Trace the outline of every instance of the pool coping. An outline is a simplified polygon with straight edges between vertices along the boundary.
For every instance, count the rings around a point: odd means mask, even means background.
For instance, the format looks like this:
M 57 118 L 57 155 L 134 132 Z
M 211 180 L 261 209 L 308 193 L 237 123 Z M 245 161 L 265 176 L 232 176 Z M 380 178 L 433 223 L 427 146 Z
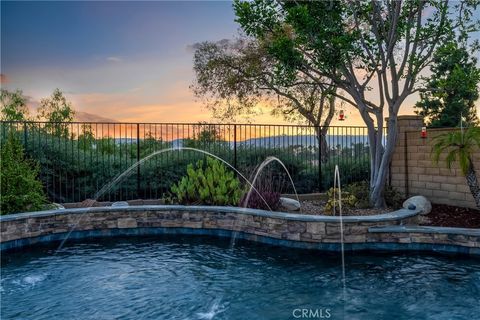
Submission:
M 403 226 L 395 226 L 375 227 L 371 227 L 367 230 L 372 233 L 422 233 L 445 234 L 457 235 L 472 236 L 480 236 L 480 229 L 468 228 L 443 227 L 431 226 L 410 226 L 407 225 Z
M 139 206 L 98 207 L 63 209 L 55 209 L 42 211 L 19 213 L 0 216 L 0 223 L 4 221 L 11 221 L 19 219 L 31 218 L 69 214 L 80 214 L 88 212 L 97 212 L 112 211 L 116 212 L 120 210 L 125 212 L 134 211 L 147 211 L 151 210 L 160 211 L 186 211 L 190 212 L 201 211 L 205 211 L 227 213 L 239 213 L 257 216 L 297 221 L 314 222 L 328 222 L 339 223 L 341 218 L 344 223 L 355 222 L 382 222 L 408 218 L 420 214 L 421 210 L 417 209 L 413 210 L 405 209 L 401 209 L 383 214 L 363 216 L 346 216 L 310 215 L 298 213 L 291 213 L 276 211 L 269 211 L 256 209 L 221 206 L 197 206 L 175 205 L 137 205 Z

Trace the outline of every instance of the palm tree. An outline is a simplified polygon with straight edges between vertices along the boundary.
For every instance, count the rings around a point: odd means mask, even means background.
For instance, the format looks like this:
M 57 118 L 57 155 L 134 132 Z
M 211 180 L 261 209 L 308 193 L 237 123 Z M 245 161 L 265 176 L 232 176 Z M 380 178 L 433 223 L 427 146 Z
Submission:
M 451 168 L 453 163 L 458 160 L 459 165 L 462 172 L 465 177 L 471 193 L 475 201 L 477 208 L 480 208 L 480 186 L 475 171 L 472 159 L 472 155 L 476 146 L 480 148 L 480 127 L 470 127 L 469 129 L 446 133 L 435 138 L 435 143 L 433 147 L 434 161 L 438 163 L 441 155 L 444 151 L 448 152 L 445 159 L 447 168 Z

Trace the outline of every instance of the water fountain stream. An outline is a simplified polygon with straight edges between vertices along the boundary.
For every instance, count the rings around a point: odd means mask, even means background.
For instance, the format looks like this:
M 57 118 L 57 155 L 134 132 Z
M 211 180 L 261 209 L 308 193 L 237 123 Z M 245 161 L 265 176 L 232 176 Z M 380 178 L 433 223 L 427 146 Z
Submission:
M 258 167 L 255 172 L 253 180 L 251 182 L 250 188 L 246 195 L 242 205 L 244 209 L 248 207 L 248 205 L 251 195 L 258 178 L 266 166 L 275 161 L 280 164 L 285 171 L 288 176 L 292 186 L 298 202 L 300 203 L 297 191 L 295 185 L 291 176 L 288 170 L 285 165 L 281 160 L 276 157 L 272 156 L 268 156 Z M 230 243 L 230 247 L 233 248 L 235 244 L 236 239 L 238 235 L 238 231 L 234 231 L 232 235 Z M 240 221 L 242 227 L 245 221 L 245 215 Z M 234 222 L 234 229 L 236 229 L 236 226 Z M 300 211 L 301 213 L 301 206 Z
M 265 204 L 270 211 L 272 211 L 267 202 L 261 194 L 247 178 L 239 171 L 229 163 L 223 159 L 209 152 L 199 149 L 188 147 L 178 147 L 174 148 L 171 148 L 159 150 L 154 152 L 138 161 L 132 165 L 124 171 L 118 175 L 108 183 L 103 186 L 94 196 L 92 203 L 96 201 L 117 184 L 124 180 L 126 178 L 140 165 L 151 158 L 166 152 L 177 151 L 192 151 L 204 154 L 212 157 L 220 161 L 236 172 L 249 186 L 251 190 L 255 191 Z M 70 229 L 65 238 L 64 238 L 55 252 L 55 253 L 59 251 L 63 247 L 65 243 L 81 221 L 86 212 L 83 212 L 79 217 L 75 223 L 71 225 Z
M 333 202 L 333 213 L 336 217 L 336 205 L 337 195 L 336 197 L 337 184 L 338 182 L 338 206 L 339 210 L 340 228 L 340 233 L 341 253 L 342 275 L 343 302 L 343 306 L 345 306 L 346 298 L 346 288 L 345 269 L 345 265 L 344 242 L 344 231 L 343 224 L 342 203 L 341 184 L 339 170 L 338 165 L 335 165 L 334 177 Z M 344 312 L 345 314 L 345 309 Z

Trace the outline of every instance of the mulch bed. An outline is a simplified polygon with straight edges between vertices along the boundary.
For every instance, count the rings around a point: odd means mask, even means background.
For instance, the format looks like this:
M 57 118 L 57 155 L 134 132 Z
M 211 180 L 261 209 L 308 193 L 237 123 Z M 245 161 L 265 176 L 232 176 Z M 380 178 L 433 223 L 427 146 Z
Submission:
M 480 228 L 480 210 L 437 204 L 432 204 L 432 210 L 428 215 L 424 216 L 421 225 L 432 226 L 471 228 Z M 329 214 L 325 212 L 324 207 L 326 202 L 323 200 L 303 200 L 301 202 L 302 214 L 321 215 Z M 381 214 L 393 211 L 391 208 L 383 209 L 376 209 L 372 208 L 366 209 L 352 209 L 344 208 L 343 215 L 348 216 L 361 216 Z M 297 210 L 291 213 L 299 213 Z
M 301 200 L 301 214 L 318 215 L 333 215 L 326 212 L 324 208 L 326 203 L 326 200 Z M 342 215 L 347 216 L 362 216 L 382 214 L 393 211 L 393 209 L 389 208 L 382 209 L 368 208 L 361 209 L 351 208 L 347 208 L 343 207 L 342 210 Z M 300 213 L 299 211 L 295 211 L 291 213 Z M 336 215 L 339 215 L 338 207 Z
M 424 216 L 426 218 L 422 225 L 433 226 L 451 227 L 472 228 L 480 228 L 480 210 L 451 206 L 448 205 L 432 204 L 432 211 L 428 215 Z

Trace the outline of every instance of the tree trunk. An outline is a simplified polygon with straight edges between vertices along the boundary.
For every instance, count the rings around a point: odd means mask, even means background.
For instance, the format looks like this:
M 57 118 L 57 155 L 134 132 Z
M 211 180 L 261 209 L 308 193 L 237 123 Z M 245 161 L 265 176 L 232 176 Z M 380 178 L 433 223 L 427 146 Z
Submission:
M 468 184 L 471 193 L 475 201 L 476 205 L 477 208 L 480 209 L 480 188 L 478 180 L 474 169 L 473 163 L 471 160 L 470 163 L 469 170 L 466 176 L 467 186 Z
M 377 132 L 376 136 L 377 148 L 381 148 L 383 150 L 376 150 L 377 156 L 379 152 L 382 152 L 380 161 L 371 160 L 375 161 L 375 171 L 373 174 L 374 179 L 371 185 L 370 201 L 371 205 L 377 208 L 382 208 L 386 205 L 384 197 L 384 192 L 385 190 L 389 165 L 391 161 L 396 144 L 398 134 L 397 117 L 395 116 L 389 118 L 388 123 L 389 132 L 388 133 L 386 145 L 384 149 L 381 141 L 383 137 L 383 132 Z
M 326 135 L 327 133 L 328 127 L 315 127 L 316 135 L 317 142 L 320 149 L 320 159 L 321 163 L 325 163 L 328 161 L 329 155 L 329 147 L 327 143 Z

